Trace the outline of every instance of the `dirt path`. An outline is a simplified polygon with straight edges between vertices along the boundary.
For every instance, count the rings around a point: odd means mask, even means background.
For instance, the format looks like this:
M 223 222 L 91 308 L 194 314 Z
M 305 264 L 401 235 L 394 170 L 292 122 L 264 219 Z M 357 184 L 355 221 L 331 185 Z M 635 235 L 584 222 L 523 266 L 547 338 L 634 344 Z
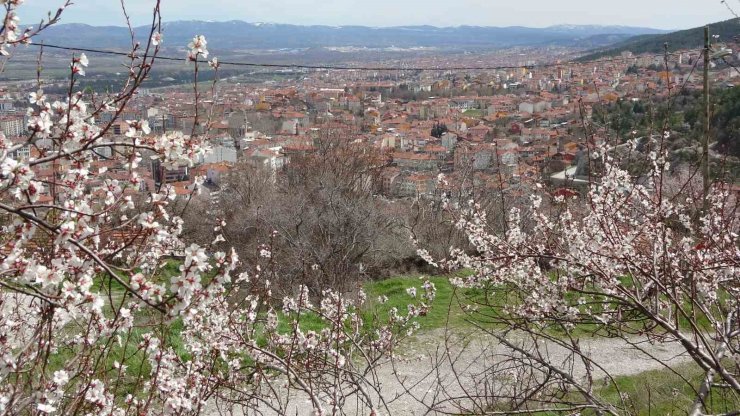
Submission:
M 403 356 L 382 365 L 377 373 L 385 403 L 379 407 L 379 416 L 435 415 L 469 413 L 480 409 L 476 403 L 464 398 L 481 390 L 501 387 L 503 381 L 497 380 L 486 373 L 486 369 L 502 361 L 512 351 L 499 344 L 493 337 L 455 335 L 446 338 L 444 330 L 435 330 L 418 335 L 405 346 Z M 673 365 L 689 361 L 679 344 L 638 344 L 643 352 L 625 340 L 613 339 L 585 338 L 580 341 L 582 352 L 601 365 L 604 370 L 596 370 L 594 375 L 596 379 L 606 378 L 606 371 L 612 376 L 634 375 L 645 371 L 663 368 L 657 360 Z M 575 377 L 584 377 L 586 373 L 583 362 L 567 360 L 568 354 L 565 349 L 552 342 L 542 344 L 550 363 L 562 369 L 571 368 Z M 302 416 L 313 414 L 304 395 L 298 394 L 291 398 L 291 404 L 285 414 Z M 352 401 L 341 410 L 348 415 L 368 415 L 356 410 L 356 402 Z M 275 415 L 274 411 L 260 408 L 260 414 Z M 515 335 L 510 340 L 520 344 Z M 438 403 L 433 408 L 429 408 L 432 403 Z M 634 343 L 640 340 L 629 340 Z
M 389 380 L 384 392 L 387 397 L 399 396 L 389 404 L 390 415 L 428 415 L 470 413 L 480 409 L 477 404 L 463 398 L 488 389 L 500 387 L 502 381 L 495 381 L 486 370 L 503 360 L 512 352 L 492 337 L 448 337 L 445 343 L 445 333 L 440 330 L 419 336 L 408 351 L 417 357 L 401 360 L 395 365 L 395 369 L 385 368 L 380 369 L 381 379 Z M 625 340 L 613 339 L 589 338 L 580 340 L 582 352 L 603 367 L 594 371 L 594 379 L 606 378 L 607 373 L 613 377 L 638 374 L 645 371 L 664 368 L 657 360 L 673 365 L 688 361 L 679 344 L 658 344 L 638 343 L 640 350 Z M 579 378 L 586 376 L 585 366 L 581 360 L 571 361 L 566 349 L 548 341 L 541 350 L 547 353 L 549 362 L 564 371 L 572 367 L 573 374 Z M 404 386 L 413 386 L 406 395 L 402 395 L 401 379 Z M 426 403 L 444 403 L 430 410 Z M 514 336 L 510 340 L 516 344 L 522 342 Z M 640 340 L 629 340 L 634 343 Z

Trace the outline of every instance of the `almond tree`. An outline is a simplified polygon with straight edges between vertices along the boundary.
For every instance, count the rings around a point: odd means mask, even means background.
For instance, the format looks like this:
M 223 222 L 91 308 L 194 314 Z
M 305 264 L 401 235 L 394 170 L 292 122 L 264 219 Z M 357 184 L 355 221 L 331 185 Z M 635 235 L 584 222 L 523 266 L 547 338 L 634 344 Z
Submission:
M 55 102 L 45 95 L 42 84 L 29 98 L 27 137 L 19 143 L 0 136 L 0 207 L 5 223 L 0 243 L 0 407 L 1 415 L 60 414 L 116 415 L 199 414 L 254 409 L 284 414 L 292 407 L 313 409 L 315 414 L 344 414 L 348 402 L 365 414 L 385 408 L 373 370 L 406 332 L 409 318 L 425 311 L 423 302 L 402 314 L 394 309 L 384 321 L 365 322 L 363 294 L 351 301 L 328 289 L 319 299 L 309 299 L 307 288 L 298 287 L 293 298 L 274 299 L 270 283 L 273 257 L 269 246 L 263 247 L 259 264 L 241 265 L 234 250 L 218 251 L 211 246 L 184 245 L 179 237 L 184 223 L 167 208 L 177 197 L 169 184 L 145 193 L 137 167 L 156 159 L 164 169 L 192 165 L 209 149 L 207 137 L 179 132 L 153 136 L 146 120 L 126 120 L 127 130 L 118 136 L 112 129 L 154 66 L 165 38 L 161 32 L 160 5 L 156 2 L 146 40 L 139 44 L 133 36 L 127 60 L 128 76 L 119 92 L 103 95 L 78 91 L 78 84 L 90 62 L 85 54 L 75 54 L 70 63 L 68 94 Z M 30 42 L 35 35 L 58 20 L 68 3 L 34 30 L 20 32 L 16 13 L 23 1 L 1 1 L 6 11 L 0 42 L 0 51 L 7 55 L 17 44 Z M 208 55 L 207 40 L 198 34 L 188 46 L 187 60 L 193 65 L 196 125 L 199 117 L 198 67 Z M 118 166 L 116 176 L 96 164 L 103 149 L 109 149 Z M 35 154 L 27 161 L 14 156 L 25 145 Z M 223 241 L 224 223 L 217 224 L 215 244 Z M 307 330 L 303 323 L 309 316 L 319 329 Z M 113 114 L 112 121 L 98 123 L 103 112 Z M 220 67 L 216 59 L 209 62 L 214 71 Z M 431 287 L 424 304 L 435 296 Z
M 459 218 L 457 226 L 466 233 L 473 250 L 452 249 L 449 258 L 435 263 L 447 269 L 470 269 L 470 276 L 451 280 L 455 286 L 475 294 L 461 300 L 472 324 L 509 352 L 488 370 L 486 378 L 497 386 L 467 394 L 468 409 L 483 409 L 488 414 L 511 414 L 537 412 L 569 413 L 591 409 L 598 414 L 631 414 L 630 399 L 624 394 L 620 403 L 611 403 L 599 394 L 605 372 L 607 383 L 619 388 L 600 362 L 595 360 L 583 349 L 582 334 L 609 338 L 628 343 L 670 370 L 672 365 L 650 354 L 650 344 L 678 344 L 683 354 L 705 373 L 701 381 L 683 379 L 694 390 L 693 406 L 684 410 L 693 415 L 705 414 L 710 393 L 740 395 L 740 250 L 738 246 L 737 200 L 719 183 L 710 190 L 708 210 L 701 212 L 703 194 L 692 192 L 692 176 L 679 181 L 671 177 L 662 139 L 657 139 L 655 149 L 644 156 L 650 165 L 647 176 L 636 178 L 620 167 L 612 147 L 591 149 L 593 169 L 601 169 L 601 177 L 592 181 L 585 196 L 551 197 L 542 189 L 531 196 L 530 205 L 509 210 L 506 233 L 492 233 L 485 213 L 472 200 L 466 209 L 447 208 Z M 551 353 L 557 349 L 567 351 L 566 357 L 552 358 Z M 419 252 L 431 262 L 435 262 L 423 249 Z

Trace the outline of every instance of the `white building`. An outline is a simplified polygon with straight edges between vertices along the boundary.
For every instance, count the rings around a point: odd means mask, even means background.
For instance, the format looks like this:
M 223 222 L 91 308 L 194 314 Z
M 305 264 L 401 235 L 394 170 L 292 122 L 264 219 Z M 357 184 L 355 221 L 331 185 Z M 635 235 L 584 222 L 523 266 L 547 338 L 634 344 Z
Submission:
M 218 146 L 214 146 L 211 152 L 201 158 L 200 163 L 208 164 L 212 164 L 225 162 L 230 163 L 235 163 L 237 160 L 237 152 L 235 148 L 221 145 L 216 145 Z

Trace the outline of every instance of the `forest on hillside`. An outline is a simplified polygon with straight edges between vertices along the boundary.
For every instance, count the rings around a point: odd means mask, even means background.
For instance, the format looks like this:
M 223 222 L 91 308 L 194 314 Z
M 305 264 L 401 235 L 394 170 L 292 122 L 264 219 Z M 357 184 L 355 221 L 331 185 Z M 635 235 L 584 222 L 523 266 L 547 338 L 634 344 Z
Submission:
M 660 126 L 671 132 L 667 145 L 673 163 L 694 163 L 699 160 L 701 141 L 704 136 L 704 113 L 702 92 L 685 90 L 668 100 L 654 101 L 620 101 L 596 107 L 594 118 L 597 123 L 605 126 L 624 142 L 635 137 L 647 138 L 655 133 L 656 126 Z M 711 121 L 709 142 L 715 156 L 713 165 L 718 173 L 729 174 L 736 179 L 740 173 L 740 111 L 740 86 L 726 89 L 716 89 L 711 96 Z
M 639 35 L 603 49 L 593 51 L 579 58 L 579 61 L 586 61 L 619 54 L 628 51 L 635 54 L 650 53 L 664 53 L 666 43 L 670 51 L 702 48 L 704 43 L 704 27 L 699 27 L 665 34 L 653 35 Z M 737 38 L 740 33 L 740 19 L 736 18 L 708 25 L 710 30 L 710 36 L 719 36 L 719 41 L 728 41 Z

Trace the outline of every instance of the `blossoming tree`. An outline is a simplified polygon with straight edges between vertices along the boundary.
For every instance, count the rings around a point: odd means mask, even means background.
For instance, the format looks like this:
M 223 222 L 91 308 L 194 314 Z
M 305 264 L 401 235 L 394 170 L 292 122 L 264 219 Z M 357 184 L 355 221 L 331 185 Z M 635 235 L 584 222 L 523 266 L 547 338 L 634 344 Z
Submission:
M 75 54 L 70 63 L 68 92 L 62 100 L 50 100 L 41 82 L 29 98 L 27 135 L 20 141 L 0 136 L 0 210 L 3 221 L 0 256 L 0 414 L 118 415 L 199 414 L 255 409 L 284 415 L 290 409 L 311 409 L 315 414 L 342 413 L 349 400 L 366 414 L 385 408 L 373 370 L 406 332 L 409 318 L 422 312 L 433 295 L 433 287 L 409 313 L 391 310 L 387 319 L 370 322 L 363 318 L 364 295 L 350 300 L 328 289 L 319 300 L 309 298 L 305 286 L 297 289 L 294 296 L 275 300 L 270 287 L 270 251 L 267 245 L 262 252 L 263 264 L 241 265 L 234 251 L 216 251 L 224 225 L 216 226 L 214 246 L 184 245 L 179 237 L 183 221 L 168 208 L 177 195 L 168 184 L 146 191 L 137 167 L 154 159 L 164 168 L 191 166 L 208 150 L 207 137 L 179 132 L 153 136 L 146 120 L 124 120 L 128 128 L 116 135 L 113 128 L 156 63 L 164 38 L 161 31 L 160 4 L 156 2 L 146 41 L 139 43 L 134 38 L 127 58 L 128 76 L 119 92 L 106 94 L 78 91 L 78 82 L 91 62 L 85 54 Z M 22 0 L 1 1 L 6 13 L 0 38 L 0 53 L 9 56 L 17 45 L 31 42 L 34 36 L 58 21 L 69 2 L 35 29 L 21 31 L 17 15 Z M 195 69 L 196 125 L 198 117 L 197 67 L 208 55 L 206 38 L 199 35 L 188 45 L 187 59 Z M 97 163 L 103 149 L 109 149 L 118 172 L 114 176 Z M 32 148 L 32 158 L 21 159 L 16 151 L 25 146 Z M 304 322 L 310 316 L 315 329 L 307 330 Z M 183 257 L 179 264 L 171 261 L 173 254 Z M 219 64 L 214 58 L 209 65 L 217 71 Z M 114 115 L 103 123 L 102 113 Z
M 594 359 L 584 346 L 592 336 L 626 344 L 675 373 L 674 366 L 663 357 L 657 357 L 651 345 L 675 345 L 681 358 L 693 363 L 703 374 L 700 380 L 683 379 L 687 388 L 694 392 L 685 411 L 693 415 L 706 414 L 712 392 L 736 397 L 740 392 L 740 251 L 738 244 L 737 200 L 719 183 L 705 196 L 692 187 L 692 176 L 674 177 L 662 145 L 669 135 L 665 132 L 644 155 L 648 173 L 638 178 L 621 168 L 617 155 L 626 148 L 635 151 L 632 141 L 617 148 L 607 146 L 591 149 L 590 162 L 600 175 L 594 176 L 582 198 L 575 191 L 567 195 L 549 196 L 543 187 L 533 193 L 529 204 L 508 211 L 506 232 L 492 232 L 485 213 L 473 201 L 463 210 L 446 205 L 458 219 L 457 226 L 466 233 L 471 248 L 453 249 L 446 260 L 433 259 L 422 249 L 419 254 L 443 268 L 471 270 L 470 276 L 452 279 L 454 285 L 470 294 L 460 299 L 470 321 L 478 330 L 510 352 L 487 368 L 485 378 L 497 383 L 497 388 L 473 389 L 458 401 L 468 401 L 467 409 L 490 409 L 486 414 L 529 414 L 533 412 L 566 413 L 580 411 L 617 415 L 631 413 L 629 396 L 622 394 L 620 404 L 605 399 L 600 388 L 605 376 L 607 385 L 620 389 L 606 369 L 610 363 Z M 708 209 L 701 209 L 706 197 Z

